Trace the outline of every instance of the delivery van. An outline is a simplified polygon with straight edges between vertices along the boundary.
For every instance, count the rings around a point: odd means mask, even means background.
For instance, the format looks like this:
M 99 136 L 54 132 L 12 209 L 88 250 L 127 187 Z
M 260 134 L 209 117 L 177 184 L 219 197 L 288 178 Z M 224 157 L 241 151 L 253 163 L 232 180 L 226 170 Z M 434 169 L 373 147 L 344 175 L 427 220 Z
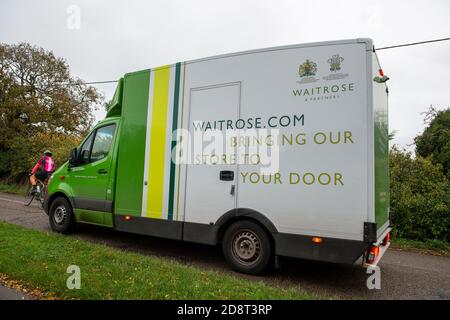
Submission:
M 71 151 L 70 159 L 52 175 L 44 207 L 52 229 L 63 234 L 73 231 L 77 223 L 95 224 L 126 232 L 211 245 L 221 245 L 225 259 L 234 270 L 250 274 L 259 273 L 274 265 L 275 257 L 292 257 L 338 263 L 353 263 L 361 257 L 364 265 L 376 265 L 389 246 L 390 221 L 389 215 L 388 128 L 388 88 L 371 39 L 357 39 L 276 47 L 228 54 L 178 63 L 126 74 L 119 81 L 105 118 L 97 124 L 80 145 Z

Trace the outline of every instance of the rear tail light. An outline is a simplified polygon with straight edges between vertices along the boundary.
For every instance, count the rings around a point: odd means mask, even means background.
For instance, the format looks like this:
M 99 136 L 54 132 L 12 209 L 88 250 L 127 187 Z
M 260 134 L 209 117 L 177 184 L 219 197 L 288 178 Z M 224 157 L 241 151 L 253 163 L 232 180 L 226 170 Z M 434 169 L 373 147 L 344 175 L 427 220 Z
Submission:
M 379 254 L 380 250 L 379 246 L 371 246 L 368 250 L 367 254 L 366 261 L 368 264 L 372 264 L 375 261 Z
M 381 245 L 386 246 L 390 241 L 390 232 L 388 232 L 386 236 L 383 240 L 381 244 Z

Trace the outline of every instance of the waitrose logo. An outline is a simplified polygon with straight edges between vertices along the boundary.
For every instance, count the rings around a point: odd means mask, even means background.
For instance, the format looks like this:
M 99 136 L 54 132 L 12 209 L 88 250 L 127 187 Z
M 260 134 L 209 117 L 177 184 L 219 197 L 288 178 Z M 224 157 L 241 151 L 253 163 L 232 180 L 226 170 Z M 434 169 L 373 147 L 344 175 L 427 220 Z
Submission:
M 342 84 L 338 84 L 327 86 L 317 86 L 308 88 L 296 89 L 292 90 L 294 97 L 301 97 L 305 99 L 305 101 L 313 101 L 333 99 L 339 99 L 342 93 L 347 93 L 355 91 L 354 83 L 346 83 Z
M 309 96 L 327 94 L 338 93 L 345 92 L 354 91 L 354 83 L 350 83 L 346 84 L 327 86 L 323 86 L 301 89 L 294 89 L 293 92 L 294 96 Z

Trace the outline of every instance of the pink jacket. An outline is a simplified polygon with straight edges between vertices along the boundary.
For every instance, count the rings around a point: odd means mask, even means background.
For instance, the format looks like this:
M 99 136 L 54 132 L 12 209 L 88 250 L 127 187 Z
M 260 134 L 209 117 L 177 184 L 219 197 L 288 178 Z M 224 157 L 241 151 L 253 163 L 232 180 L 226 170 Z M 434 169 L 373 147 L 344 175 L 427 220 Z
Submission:
M 46 156 L 42 156 L 38 162 L 37 162 L 32 171 L 32 174 L 36 173 L 36 171 L 40 168 L 44 171 L 48 173 L 52 173 L 53 172 L 55 168 L 55 164 L 52 158 L 53 157 Z

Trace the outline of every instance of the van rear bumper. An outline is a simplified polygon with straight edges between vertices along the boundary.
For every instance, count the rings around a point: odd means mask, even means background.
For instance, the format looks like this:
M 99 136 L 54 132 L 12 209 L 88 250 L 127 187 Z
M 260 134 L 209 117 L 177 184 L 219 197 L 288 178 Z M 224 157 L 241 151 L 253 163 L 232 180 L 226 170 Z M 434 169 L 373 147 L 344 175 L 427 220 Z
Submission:
M 370 247 L 371 243 L 362 241 L 351 240 L 332 238 L 321 238 L 324 240 L 320 243 L 314 243 L 311 236 L 282 233 L 273 234 L 275 242 L 275 254 L 281 256 L 291 257 L 304 259 L 346 264 L 353 264 L 357 259 L 363 255 L 366 250 Z

